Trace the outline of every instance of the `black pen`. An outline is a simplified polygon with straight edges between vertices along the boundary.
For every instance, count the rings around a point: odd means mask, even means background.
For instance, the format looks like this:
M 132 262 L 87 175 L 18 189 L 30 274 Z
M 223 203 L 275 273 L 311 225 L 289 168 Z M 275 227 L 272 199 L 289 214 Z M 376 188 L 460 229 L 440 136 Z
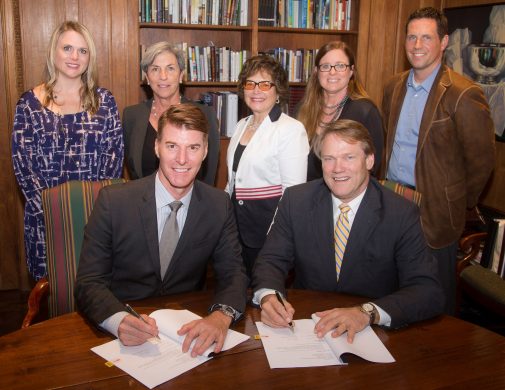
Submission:
M 138 313 L 128 304 L 125 304 L 125 307 L 128 313 L 141 320 L 145 323 L 148 324 L 148 322 Z M 159 340 L 160 339 L 158 335 L 157 336 L 153 336 L 155 337 Z
M 275 291 L 275 296 L 276 294 L 277 299 L 282 305 L 284 308 L 285 310 L 286 308 L 284 301 L 281 295 L 278 291 Z M 290 329 L 294 334 L 294 324 L 291 320 L 288 324 Z

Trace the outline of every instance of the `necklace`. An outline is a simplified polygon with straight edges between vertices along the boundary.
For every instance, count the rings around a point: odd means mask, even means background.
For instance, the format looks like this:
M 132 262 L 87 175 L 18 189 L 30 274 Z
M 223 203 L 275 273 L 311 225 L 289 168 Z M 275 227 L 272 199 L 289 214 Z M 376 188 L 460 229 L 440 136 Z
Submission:
M 156 107 L 156 101 L 157 100 L 153 99 L 152 108 L 151 106 L 151 111 L 152 115 L 156 118 L 158 117 L 158 113 Z M 179 101 L 175 104 L 180 104 L 181 102 L 181 96 L 179 96 Z M 170 104 L 166 109 L 162 111 L 162 113 L 171 106 L 174 104 Z
M 253 131 L 257 130 L 257 128 L 261 125 L 262 121 L 257 122 L 259 123 L 254 123 L 254 119 L 249 122 L 247 126 L 248 130 Z
M 333 123 L 338 119 L 343 108 L 349 97 L 347 94 L 336 106 L 332 106 L 336 108 L 333 111 L 327 112 L 323 109 L 322 108 L 322 113 L 328 116 L 332 116 L 331 120 L 327 122 L 320 121 L 319 124 L 320 127 L 323 127 L 329 124 Z M 329 108 L 327 105 L 323 104 L 323 107 Z

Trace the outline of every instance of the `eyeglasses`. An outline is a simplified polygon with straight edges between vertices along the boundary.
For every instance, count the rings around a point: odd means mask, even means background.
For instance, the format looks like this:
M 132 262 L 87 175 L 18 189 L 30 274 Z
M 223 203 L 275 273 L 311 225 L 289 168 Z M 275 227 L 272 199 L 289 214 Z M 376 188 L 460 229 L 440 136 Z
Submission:
M 272 82 L 268 81 L 262 81 L 256 82 L 252 80 L 246 80 L 243 84 L 244 91 L 245 90 L 254 90 L 257 85 L 261 91 L 267 91 L 271 89 L 271 88 L 276 85 Z
M 318 66 L 320 72 L 330 72 L 333 67 L 337 72 L 343 72 L 349 67 L 351 67 L 351 65 L 346 64 L 342 63 L 338 63 L 334 65 L 326 64 L 322 64 Z

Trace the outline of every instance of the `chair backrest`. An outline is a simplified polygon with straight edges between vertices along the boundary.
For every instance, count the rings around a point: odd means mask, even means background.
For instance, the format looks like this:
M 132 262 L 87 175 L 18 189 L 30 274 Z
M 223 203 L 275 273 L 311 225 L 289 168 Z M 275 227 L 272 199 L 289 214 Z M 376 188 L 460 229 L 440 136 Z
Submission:
M 47 189 L 42 192 L 42 200 L 46 232 L 47 262 L 47 269 L 49 284 L 49 299 L 48 303 L 49 317 L 53 317 L 75 311 L 75 305 L 73 296 L 74 284 L 84 233 L 84 229 L 100 189 L 106 186 L 125 182 L 125 179 L 111 179 L 93 182 L 89 181 L 70 181 L 52 188 Z
M 421 205 L 422 197 L 421 193 L 413 189 L 390 180 L 378 180 L 382 185 L 416 204 L 420 207 Z

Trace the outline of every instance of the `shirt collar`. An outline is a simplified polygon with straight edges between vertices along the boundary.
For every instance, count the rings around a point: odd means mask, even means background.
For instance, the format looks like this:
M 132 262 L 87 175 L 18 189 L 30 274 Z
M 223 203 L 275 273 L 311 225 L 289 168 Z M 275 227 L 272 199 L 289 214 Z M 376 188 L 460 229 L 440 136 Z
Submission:
M 352 213 L 355 215 L 362 201 L 365 194 L 367 188 L 365 188 L 365 190 L 356 197 L 346 204 L 350 207 Z M 339 206 L 343 203 L 342 201 L 332 194 L 332 201 L 334 210 L 339 210 Z
M 416 87 L 414 83 L 414 73 L 413 69 L 410 70 L 409 75 L 407 81 L 407 86 L 412 88 L 417 91 L 423 88 L 426 92 L 430 92 L 431 89 L 437 74 L 441 66 L 441 64 L 439 64 L 425 80 L 420 84 Z
M 176 200 L 164 186 L 161 181 L 159 177 L 159 170 L 156 174 L 155 183 L 155 192 L 156 204 L 157 208 L 161 208 L 168 205 Z M 188 206 L 191 198 L 194 185 L 193 185 L 188 193 L 178 200 L 180 200 L 184 206 Z

